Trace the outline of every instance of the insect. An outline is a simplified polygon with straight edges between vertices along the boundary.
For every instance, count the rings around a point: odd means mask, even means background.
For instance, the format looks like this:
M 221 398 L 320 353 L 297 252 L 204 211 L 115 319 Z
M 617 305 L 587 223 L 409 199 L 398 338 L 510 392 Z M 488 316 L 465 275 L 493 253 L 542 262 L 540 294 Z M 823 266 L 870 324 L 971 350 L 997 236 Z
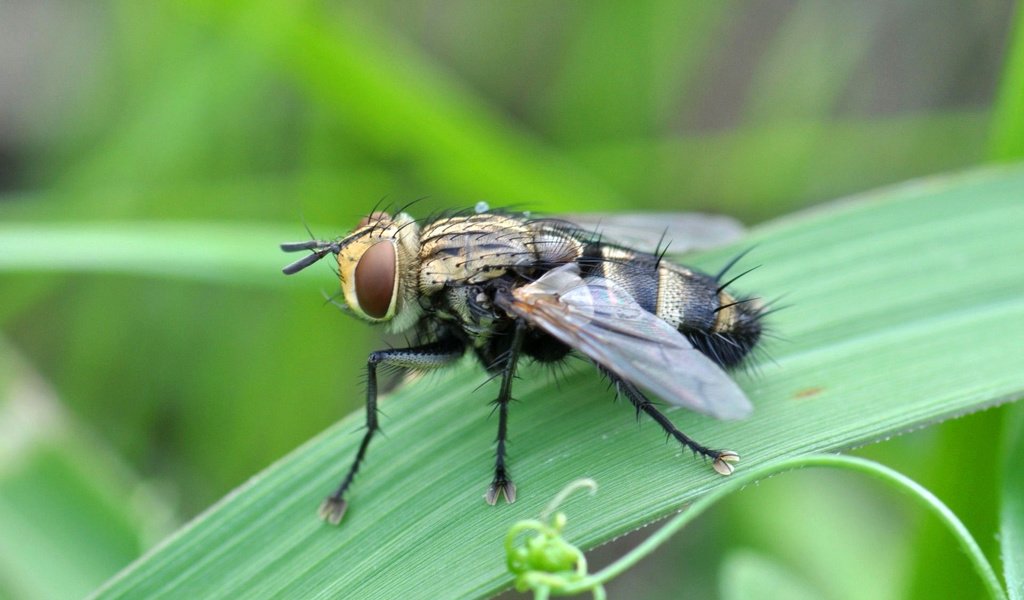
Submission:
M 577 221 L 534 217 L 526 213 L 491 211 L 484 206 L 472 211 L 445 214 L 418 222 L 406 213 L 371 212 L 344 238 L 282 244 L 285 252 L 311 252 L 282 270 L 291 276 L 329 255 L 335 256 L 345 305 L 356 317 L 373 324 L 385 324 L 392 333 L 411 333 L 415 342 L 411 347 L 372 352 L 367 362 L 366 430 L 352 464 L 338 487 L 320 506 L 321 518 L 336 525 L 347 510 L 346 495 L 379 428 L 377 409 L 378 367 L 429 369 L 446 366 L 470 351 L 501 383 L 497 398 L 498 430 L 493 479 L 484 495 L 488 504 L 516 501 L 516 489 L 506 464 L 507 422 L 513 379 L 522 355 L 545 364 L 563 360 L 573 351 L 591 360 L 640 413 L 646 413 L 683 446 L 711 460 L 714 471 L 728 476 L 740 457 L 735 451 L 710 449 L 685 435 L 648 399 L 645 390 L 673 403 L 722 419 L 741 419 L 752 411 L 751 403 L 723 369 L 739 365 L 761 338 L 764 307 L 758 299 L 734 295 L 726 289 L 735 279 L 720 281 L 742 254 L 714 276 L 664 260 L 664 251 L 649 247 L 657 232 L 644 241 L 644 232 L 676 219 L 679 228 L 700 231 L 702 225 L 715 225 L 714 217 L 674 216 L 650 218 L 606 217 L 602 222 L 603 235 Z M 615 242 L 616 232 L 625 240 L 632 239 L 629 246 Z

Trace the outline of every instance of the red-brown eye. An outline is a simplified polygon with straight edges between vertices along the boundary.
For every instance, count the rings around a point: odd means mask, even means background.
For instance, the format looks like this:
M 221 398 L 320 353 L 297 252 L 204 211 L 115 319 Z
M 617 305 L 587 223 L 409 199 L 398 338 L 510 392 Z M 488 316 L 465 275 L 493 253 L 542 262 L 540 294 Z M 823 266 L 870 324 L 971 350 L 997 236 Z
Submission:
M 380 242 L 371 247 L 363 254 L 355 268 L 355 291 L 360 308 L 369 316 L 376 319 L 386 316 L 391 305 L 396 273 L 396 259 L 394 246 L 389 242 Z

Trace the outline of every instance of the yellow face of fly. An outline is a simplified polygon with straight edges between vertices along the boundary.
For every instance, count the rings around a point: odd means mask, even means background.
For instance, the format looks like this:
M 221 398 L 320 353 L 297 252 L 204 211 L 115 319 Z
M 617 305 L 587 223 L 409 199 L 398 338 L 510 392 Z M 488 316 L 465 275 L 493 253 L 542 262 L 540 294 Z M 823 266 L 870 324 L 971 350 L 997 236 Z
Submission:
M 362 221 L 356 229 L 340 243 L 341 249 L 338 253 L 338 263 L 341 287 L 347 305 L 356 316 L 371 323 L 388 323 L 393 331 L 400 331 L 412 325 L 421 311 L 415 297 L 417 292 L 418 252 L 418 227 L 407 215 L 401 214 L 394 218 L 384 213 L 375 213 Z

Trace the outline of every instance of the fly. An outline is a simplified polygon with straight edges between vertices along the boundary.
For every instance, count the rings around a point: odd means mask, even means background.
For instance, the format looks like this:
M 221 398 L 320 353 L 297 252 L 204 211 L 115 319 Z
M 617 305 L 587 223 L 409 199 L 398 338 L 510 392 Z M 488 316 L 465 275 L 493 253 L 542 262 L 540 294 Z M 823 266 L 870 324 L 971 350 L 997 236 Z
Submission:
M 721 280 L 739 256 L 715 276 L 663 260 L 649 233 L 661 228 L 684 236 L 674 241 L 702 247 L 739 236 L 734 221 L 718 217 L 688 215 L 603 217 L 598 223 L 583 215 L 574 221 L 490 210 L 482 202 L 475 210 L 418 221 L 404 213 L 373 212 L 344 238 L 283 244 L 285 252 L 311 252 L 282 270 L 291 275 L 329 255 L 336 256 L 344 303 L 356 317 L 373 324 L 384 324 L 392 333 L 412 333 L 413 347 L 372 352 L 367 361 L 366 432 L 346 476 L 319 508 L 322 519 L 337 525 L 347 509 L 346 495 L 379 428 L 377 413 L 377 368 L 383 366 L 428 370 L 451 364 L 467 352 L 474 353 L 488 372 L 502 378 L 496 403 L 498 430 L 494 477 L 484 497 L 489 504 L 515 501 L 516 491 L 506 463 L 507 421 L 514 376 L 521 355 L 542 363 L 561 361 L 574 351 L 590 359 L 639 412 L 645 412 L 684 447 L 711 460 L 715 472 L 730 475 L 740 457 L 735 451 L 710 449 L 685 435 L 647 398 L 646 391 L 678 405 L 721 419 L 741 419 L 752 411 L 751 403 L 724 370 L 742 363 L 761 338 L 764 307 L 757 299 L 733 295 Z

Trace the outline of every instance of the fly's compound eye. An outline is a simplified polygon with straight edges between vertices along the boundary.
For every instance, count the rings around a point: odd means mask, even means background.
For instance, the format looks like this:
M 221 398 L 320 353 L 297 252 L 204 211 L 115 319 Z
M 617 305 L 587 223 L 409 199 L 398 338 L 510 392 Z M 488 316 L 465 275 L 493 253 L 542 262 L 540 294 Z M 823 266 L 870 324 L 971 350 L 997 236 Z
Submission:
M 382 319 L 387 316 L 392 305 L 397 267 L 395 249 L 391 242 L 381 242 L 372 246 L 364 252 L 355 269 L 355 288 L 357 300 L 360 308 L 365 314 L 375 319 Z

